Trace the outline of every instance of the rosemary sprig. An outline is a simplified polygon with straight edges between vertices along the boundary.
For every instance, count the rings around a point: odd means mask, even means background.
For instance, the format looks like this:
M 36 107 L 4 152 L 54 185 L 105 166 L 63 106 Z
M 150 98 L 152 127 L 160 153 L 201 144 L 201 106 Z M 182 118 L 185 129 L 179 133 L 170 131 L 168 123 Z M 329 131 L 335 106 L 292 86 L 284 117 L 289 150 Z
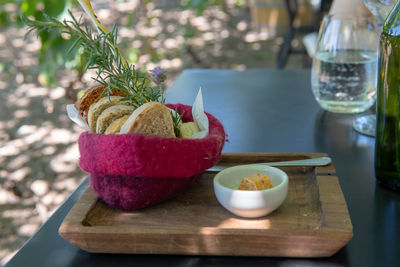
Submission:
M 179 125 L 182 121 L 182 118 L 184 114 L 184 112 L 181 114 L 178 113 L 176 107 L 175 110 L 170 110 L 170 113 L 173 121 L 174 127 L 175 136 L 179 137 L 180 131 Z
M 109 96 L 113 89 L 117 88 L 125 92 L 126 96 L 123 100 L 127 101 L 136 108 L 147 102 L 154 101 L 164 103 L 163 91 L 160 86 L 154 87 L 150 86 L 150 82 L 147 76 L 136 70 L 134 65 L 125 63 L 126 61 L 120 53 L 118 49 L 117 42 L 118 29 L 115 25 L 110 32 L 105 32 L 100 29 L 100 33 L 93 33 L 91 28 L 84 22 L 75 18 L 70 10 L 69 13 L 72 20 L 66 20 L 60 21 L 55 18 L 45 15 L 46 21 L 34 21 L 22 15 L 22 20 L 28 27 L 28 34 L 37 29 L 37 36 L 43 31 L 57 31 L 60 33 L 66 33 L 76 40 L 68 51 L 69 52 L 78 46 L 82 46 L 87 63 L 84 69 L 96 69 L 96 75 L 93 79 L 97 82 L 105 87 L 105 93 Z

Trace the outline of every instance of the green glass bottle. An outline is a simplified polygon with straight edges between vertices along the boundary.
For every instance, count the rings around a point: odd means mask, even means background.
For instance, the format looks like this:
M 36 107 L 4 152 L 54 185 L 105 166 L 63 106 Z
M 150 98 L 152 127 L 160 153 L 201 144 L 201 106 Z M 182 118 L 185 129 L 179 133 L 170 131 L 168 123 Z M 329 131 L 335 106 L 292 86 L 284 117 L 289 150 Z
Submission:
M 400 191 L 400 2 L 399 0 L 386 20 L 381 34 L 380 47 L 378 77 L 377 117 L 376 130 L 375 157 L 375 172 L 377 181 L 383 185 L 392 189 Z

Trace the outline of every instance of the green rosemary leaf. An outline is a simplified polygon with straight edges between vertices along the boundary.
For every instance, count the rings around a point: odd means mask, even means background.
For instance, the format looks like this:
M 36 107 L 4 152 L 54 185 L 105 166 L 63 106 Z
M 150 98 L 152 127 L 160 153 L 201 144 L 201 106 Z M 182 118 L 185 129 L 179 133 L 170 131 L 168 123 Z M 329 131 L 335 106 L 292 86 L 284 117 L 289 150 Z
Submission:
M 79 38 L 75 40 L 71 46 L 67 51 L 66 53 L 69 54 L 79 45 L 80 40 Z
M 182 121 L 182 118 L 184 114 L 184 112 L 183 111 L 180 115 L 175 107 L 175 110 L 170 110 L 170 113 L 173 121 L 175 136 L 178 137 L 179 137 L 180 132 L 179 125 Z
M 84 69 L 96 69 L 96 76 L 92 79 L 106 87 L 106 92 L 108 97 L 116 87 L 121 90 L 127 95 L 126 99 L 132 106 L 137 107 L 147 102 L 163 100 L 163 90 L 150 86 L 149 79 L 137 71 L 134 65 L 125 63 L 126 61 L 120 53 L 117 44 L 118 29 L 115 24 L 111 31 L 106 33 L 101 31 L 95 35 L 92 30 L 85 22 L 81 23 L 82 19 L 76 19 L 73 15 L 71 11 L 68 11 L 72 20 L 65 20 L 61 22 L 54 18 L 44 15 L 46 21 L 39 21 L 31 20 L 23 15 L 22 20 L 28 27 L 28 33 L 36 30 L 37 34 L 43 31 L 56 31 L 69 34 L 72 38 L 76 38 L 68 52 L 80 45 L 83 49 L 83 54 L 87 62 Z

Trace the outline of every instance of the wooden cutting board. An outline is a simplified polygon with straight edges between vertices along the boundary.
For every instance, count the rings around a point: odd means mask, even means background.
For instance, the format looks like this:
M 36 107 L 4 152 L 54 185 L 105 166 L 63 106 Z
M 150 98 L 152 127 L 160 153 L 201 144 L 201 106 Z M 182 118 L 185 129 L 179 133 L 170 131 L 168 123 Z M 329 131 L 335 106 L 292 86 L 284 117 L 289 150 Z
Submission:
M 179 197 L 151 207 L 129 212 L 113 209 L 100 200 L 89 187 L 71 210 L 60 227 L 59 232 L 62 237 L 82 249 L 90 252 L 111 253 L 168 254 L 257 256 L 308 257 L 322 257 L 331 256 L 348 243 L 353 235 L 352 226 L 347 207 L 333 164 L 322 167 L 281 167 L 289 176 L 289 188 L 288 195 L 281 207 L 266 217 L 254 219 L 246 219 L 235 216 L 220 205 L 215 197 L 213 189 L 213 178 L 216 173 L 205 173 L 200 181 Z M 294 154 L 250 153 L 248 154 L 223 154 L 220 163 L 232 165 L 262 162 L 302 159 L 323 156 L 327 154 Z

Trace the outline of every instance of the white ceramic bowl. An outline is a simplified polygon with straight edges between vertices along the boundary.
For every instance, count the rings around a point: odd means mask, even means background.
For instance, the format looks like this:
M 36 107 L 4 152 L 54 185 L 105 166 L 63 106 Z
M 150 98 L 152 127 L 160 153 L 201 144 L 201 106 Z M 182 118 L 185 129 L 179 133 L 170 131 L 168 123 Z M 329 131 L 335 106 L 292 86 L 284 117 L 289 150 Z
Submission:
M 274 167 L 251 164 L 249 165 L 242 165 L 228 168 L 218 173 L 214 178 L 214 189 L 217 199 L 221 205 L 234 214 L 242 217 L 251 218 L 255 218 L 264 216 L 272 212 L 280 206 L 286 198 L 288 190 L 288 177 L 286 173 L 279 169 Z M 251 175 L 256 173 L 260 173 L 268 176 L 271 180 L 273 188 L 264 190 L 239 190 L 237 189 L 244 177 Z

